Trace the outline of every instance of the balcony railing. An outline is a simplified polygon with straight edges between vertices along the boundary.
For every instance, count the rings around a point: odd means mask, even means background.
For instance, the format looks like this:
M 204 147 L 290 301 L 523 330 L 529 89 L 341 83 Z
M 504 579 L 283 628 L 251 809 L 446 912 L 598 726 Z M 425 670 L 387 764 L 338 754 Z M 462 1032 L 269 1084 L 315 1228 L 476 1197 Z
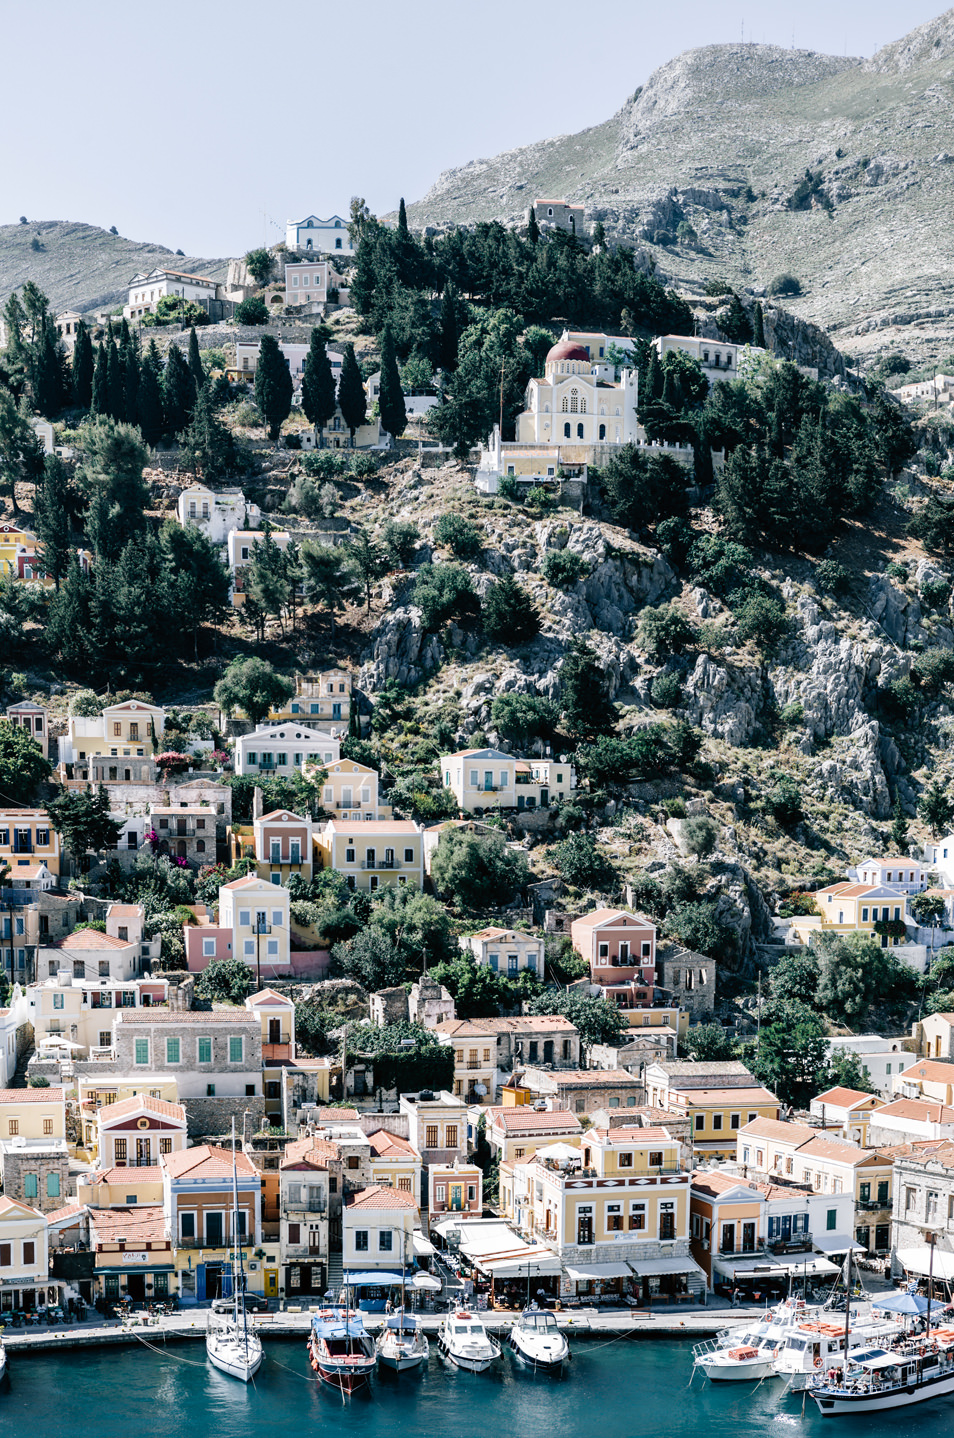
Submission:
M 401 861 L 394 859 L 382 859 L 380 860 L 367 860 L 361 861 L 361 866 L 362 870 L 394 870 L 401 867 Z
M 327 1200 L 323 1198 L 318 1199 L 302 1200 L 294 1202 L 288 1199 L 282 1198 L 281 1210 L 284 1215 L 303 1212 L 323 1214 L 327 1208 Z
M 892 1199 L 887 1196 L 883 1199 L 856 1200 L 855 1205 L 856 1210 L 869 1211 L 886 1211 L 891 1209 L 892 1205 Z
M 342 801 L 336 801 L 334 807 L 338 810 L 358 810 L 367 805 L 367 801 L 354 800 L 350 802 Z
M 768 1240 L 765 1245 L 766 1249 L 771 1253 L 776 1254 L 798 1252 L 812 1249 L 814 1245 L 812 1233 L 799 1232 L 786 1237 L 780 1236 Z

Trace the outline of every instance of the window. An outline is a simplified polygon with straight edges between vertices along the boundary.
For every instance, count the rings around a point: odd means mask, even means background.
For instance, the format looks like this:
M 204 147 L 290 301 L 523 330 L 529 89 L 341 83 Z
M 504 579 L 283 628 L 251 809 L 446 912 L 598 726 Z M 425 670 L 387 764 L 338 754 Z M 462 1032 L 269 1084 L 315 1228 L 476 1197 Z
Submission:
M 826 1215 L 826 1230 L 830 1232 L 835 1230 L 836 1227 L 837 1209 L 828 1209 Z
M 172 1137 L 159 1137 L 159 1150 L 160 1154 L 168 1154 L 172 1152 Z
M 356 1252 L 369 1252 L 369 1234 L 367 1230 L 356 1230 L 355 1235 L 355 1248 Z
M 905 1213 L 910 1213 L 916 1208 L 916 1190 L 912 1187 L 906 1187 L 904 1193 L 904 1209 Z
M 737 1131 L 740 1127 L 741 1114 L 730 1114 L 730 1128 Z
M 117 1166 L 125 1166 L 127 1159 L 127 1140 L 124 1138 L 116 1138 L 114 1141 L 114 1161 Z
M 37 1173 L 25 1173 L 23 1181 L 25 1198 L 36 1198 L 38 1195 L 38 1177 Z
M 178 1064 L 180 1061 L 180 1039 L 168 1037 L 166 1040 L 166 1062 L 169 1064 Z
M 379 1231 L 378 1240 L 378 1244 L 379 1252 L 391 1252 L 393 1244 L 393 1233 L 391 1229 Z
M 43 1134 L 47 1136 L 53 1136 L 53 1118 L 43 1118 Z
M 618 1156 L 618 1166 L 621 1168 L 633 1168 L 633 1152 L 621 1152 Z
M 877 1197 L 879 1205 L 883 1206 L 887 1206 L 889 1202 L 889 1180 L 884 1180 L 878 1182 L 878 1190 Z
M 31 1241 L 24 1241 L 23 1246 L 23 1262 L 26 1267 L 35 1264 L 36 1260 L 35 1242 Z M 57 1192 L 58 1190 L 58 1178 L 57 1180 Z
M 12 1245 L 9 1243 L 0 1243 L 0 1268 L 8 1267 L 12 1267 Z
M 64 1009 L 64 995 L 61 993 L 54 993 L 53 998 L 53 1009 Z
M 149 1065 L 149 1043 L 148 1039 L 136 1039 L 134 1046 L 134 1061 L 137 1066 Z
M 720 1113 L 714 1113 L 712 1116 L 712 1126 L 714 1131 L 718 1131 L 722 1130 L 723 1122 L 723 1115 Z
M 926 1194 L 926 1199 L 925 1216 L 927 1221 L 936 1220 L 938 1208 L 938 1192 L 929 1190 Z
M 665 1211 L 660 1214 L 659 1223 L 659 1237 L 661 1241 L 667 1241 L 674 1240 L 676 1236 L 675 1227 L 675 1213 L 672 1211 Z
M 197 1042 L 197 1060 L 200 1064 L 212 1062 L 212 1041 L 210 1037 L 200 1037 Z
M 239 1063 L 243 1061 L 243 1038 L 240 1036 L 229 1036 L 229 1063 Z
M 404 848 L 404 862 L 409 864 L 414 862 L 415 857 L 413 848 Z
M 862 1182 L 859 1187 L 859 1202 L 866 1203 L 870 1201 L 871 1191 L 871 1186 L 870 1182 Z
M 215 957 L 216 944 L 215 939 L 209 938 L 204 938 L 202 942 L 202 952 L 204 957 Z
M 447 1124 L 445 1132 L 445 1147 L 450 1148 L 458 1147 L 458 1129 L 456 1124 Z
M 604 958 L 608 958 L 609 952 L 609 947 L 608 943 L 602 942 L 598 944 L 598 958 L 602 959 Z
M 435 1185 L 435 1201 L 441 1203 L 446 1201 L 446 1185 Z
M 630 1231 L 645 1231 L 646 1227 L 646 1206 L 644 1202 L 632 1202 L 630 1206 L 629 1227 Z
M 439 1145 L 439 1126 L 428 1124 L 425 1129 L 425 1148 L 437 1148 Z
M 696 1132 L 700 1132 L 704 1131 L 705 1125 L 705 1115 L 700 1113 L 694 1116 L 694 1127 Z
M 49 1172 L 46 1177 L 46 1191 L 47 1197 L 60 1197 L 60 1176 L 58 1172 Z
M 180 1237 L 187 1240 L 195 1238 L 196 1228 L 196 1216 L 194 1212 L 180 1212 L 179 1216 L 180 1228 Z

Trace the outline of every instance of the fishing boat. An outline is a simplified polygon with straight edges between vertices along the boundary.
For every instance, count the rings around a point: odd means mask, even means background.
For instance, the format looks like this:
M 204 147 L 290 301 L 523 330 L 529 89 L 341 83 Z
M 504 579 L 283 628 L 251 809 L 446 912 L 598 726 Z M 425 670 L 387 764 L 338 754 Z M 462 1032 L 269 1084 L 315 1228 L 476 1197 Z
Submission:
M 263 1359 L 263 1347 L 259 1336 L 249 1329 L 244 1297 L 245 1280 L 239 1236 L 238 1188 L 235 1149 L 235 1124 L 232 1120 L 233 1192 L 232 1232 L 233 1238 L 232 1272 L 233 1306 L 232 1315 L 210 1313 L 206 1337 L 207 1356 L 212 1365 L 221 1371 L 246 1383 L 250 1381 L 261 1366 Z
M 483 1372 L 500 1356 L 501 1350 L 499 1345 L 487 1335 L 484 1325 L 477 1313 L 469 1310 L 458 1309 L 449 1313 L 443 1318 L 438 1334 L 438 1347 L 443 1356 L 456 1367 L 472 1372 Z
M 388 1316 L 383 1329 L 377 1340 L 376 1347 L 378 1361 L 381 1365 L 399 1372 L 411 1370 L 426 1362 L 429 1355 L 429 1342 L 417 1318 L 402 1309 L 399 1313 Z
M 347 1395 L 368 1383 L 377 1361 L 374 1342 L 365 1329 L 361 1312 L 346 1306 L 324 1310 L 314 1315 L 308 1343 L 311 1365 L 320 1380 Z
M 552 1312 L 531 1307 L 524 1310 L 514 1323 L 509 1336 L 509 1346 L 518 1360 L 537 1371 L 560 1372 L 570 1357 L 568 1341 L 559 1328 Z
M 808 1390 L 822 1416 L 841 1416 L 876 1412 L 916 1405 L 954 1392 L 954 1329 L 944 1327 L 930 1328 L 935 1234 L 928 1234 L 930 1257 L 924 1334 L 896 1340 L 891 1347 L 879 1346 L 846 1353 L 842 1368 L 822 1369 Z M 849 1318 L 846 1311 L 846 1345 Z

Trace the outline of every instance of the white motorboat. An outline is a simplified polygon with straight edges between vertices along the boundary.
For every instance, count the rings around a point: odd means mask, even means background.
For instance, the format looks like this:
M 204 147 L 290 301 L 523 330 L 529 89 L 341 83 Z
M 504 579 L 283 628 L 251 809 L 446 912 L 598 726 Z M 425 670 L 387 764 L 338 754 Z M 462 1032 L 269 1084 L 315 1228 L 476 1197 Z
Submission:
M 0 1334 L 0 1381 L 1 1383 L 7 1370 L 7 1356 L 5 1347 L 2 1336 Z
M 263 1359 L 263 1347 L 259 1336 L 249 1329 L 244 1298 L 245 1281 L 239 1239 L 237 1168 L 235 1154 L 235 1124 L 232 1120 L 233 1182 L 233 1205 L 232 1218 L 233 1250 L 232 1269 L 233 1309 L 231 1315 L 209 1314 L 206 1338 L 207 1355 L 212 1365 L 221 1371 L 246 1383 L 250 1381 L 261 1366 Z
M 509 1344 L 516 1358 L 536 1370 L 552 1372 L 561 1371 L 564 1364 L 570 1357 L 568 1341 L 559 1328 L 553 1312 L 531 1308 L 526 1309 L 514 1323 L 509 1336 Z
M 444 1316 L 438 1334 L 438 1348 L 447 1360 L 459 1368 L 473 1372 L 484 1372 L 500 1355 L 501 1349 L 499 1345 L 487 1335 L 484 1325 L 477 1313 L 470 1310 L 458 1309 Z
M 379 1363 L 400 1373 L 415 1368 L 427 1361 L 429 1354 L 429 1342 L 417 1318 L 403 1311 L 387 1316 L 384 1328 L 377 1339 L 376 1348 Z
M 745 1333 L 737 1336 L 734 1346 L 725 1346 L 716 1342 L 701 1343 L 694 1348 L 694 1366 L 702 1370 L 711 1381 L 751 1381 L 760 1380 L 774 1375 L 775 1341 L 764 1334 Z

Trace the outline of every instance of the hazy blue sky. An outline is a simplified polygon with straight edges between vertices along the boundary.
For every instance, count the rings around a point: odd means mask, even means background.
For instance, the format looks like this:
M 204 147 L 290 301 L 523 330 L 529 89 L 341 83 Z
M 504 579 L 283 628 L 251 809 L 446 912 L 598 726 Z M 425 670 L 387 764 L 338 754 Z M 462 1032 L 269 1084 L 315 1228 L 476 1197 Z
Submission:
M 0 220 L 80 219 L 201 256 L 226 256 L 283 236 L 286 218 L 346 212 L 351 194 L 362 194 L 377 214 L 422 196 L 442 169 L 606 120 L 654 68 L 691 47 L 744 39 L 863 57 L 941 12 L 935 2 L 874 0 L 724 0 L 718 5 L 697 0 L 587 0 L 481 0 L 467 5 L 458 0 L 358 0 L 274 5 L 246 0 L 167 0 L 156 6 L 137 0 L 10 0 L 2 21 L 5 133 Z

